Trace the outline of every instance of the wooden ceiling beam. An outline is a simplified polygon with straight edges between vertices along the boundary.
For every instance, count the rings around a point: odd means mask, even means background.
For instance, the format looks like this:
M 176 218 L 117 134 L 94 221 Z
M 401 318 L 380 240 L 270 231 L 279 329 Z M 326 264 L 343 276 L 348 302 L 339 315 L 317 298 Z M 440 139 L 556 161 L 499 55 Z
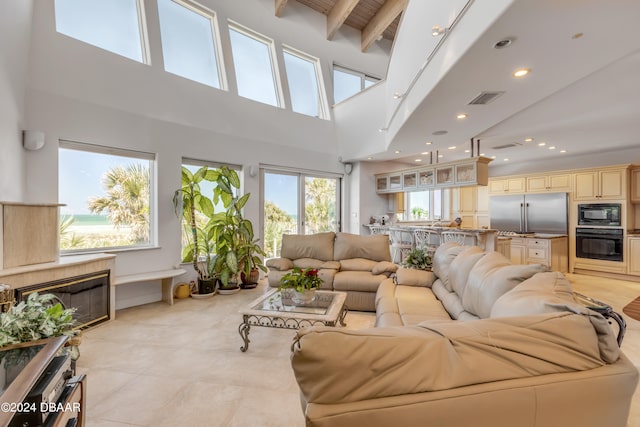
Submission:
M 371 20 L 362 31 L 361 42 L 361 51 L 365 53 L 372 44 L 405 8 L 408 0 L 387 0 Z
M 280 17 L 281 17 L 284 10 L 286 6 L 287 2 L 287 0 L 275 0 L 275 16 Z
M 339 29 L 344 23 L 355 7 L 358 4 L 359 0 L 338 0 L 329 12 L 327 16 L 327 39 L 331 40 Z

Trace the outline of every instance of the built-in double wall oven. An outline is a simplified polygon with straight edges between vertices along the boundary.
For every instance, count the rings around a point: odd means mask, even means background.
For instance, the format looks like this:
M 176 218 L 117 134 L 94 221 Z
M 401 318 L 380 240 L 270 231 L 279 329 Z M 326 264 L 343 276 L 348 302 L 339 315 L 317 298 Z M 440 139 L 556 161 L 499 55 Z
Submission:
M 623 261 L 624 232 L 621 226 L 621 204 L 608 203 L 606 204 L 582 204 L 578 205 L 578 223 L 579 227 L 576 228 L 576 257 L 612 261 Z

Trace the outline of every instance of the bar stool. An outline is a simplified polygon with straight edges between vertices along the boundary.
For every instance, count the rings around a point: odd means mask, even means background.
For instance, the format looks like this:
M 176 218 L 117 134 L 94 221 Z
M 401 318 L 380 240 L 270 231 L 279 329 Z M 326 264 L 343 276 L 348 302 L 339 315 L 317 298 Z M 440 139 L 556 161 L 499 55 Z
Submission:
M 392 261 L 397 264 L 402 264 L 407 255 L 414 247 L 413 236 L 412 230 L 402 227 L 389 227 L 389 232 L 390 246 Z
M 454 242 L 464 246 L 464 245 L 475 246 L 477 245 L 477 236 L 472 233 L 460 231 L 442 231 L 441 234 L 441 243 Z
M 418 249 L 426 250 L 425 249 L 438 246 L 440 238 L 438 232 L 432 229 L 425 228 L 417 227 L 413 230 L 415 246 Z

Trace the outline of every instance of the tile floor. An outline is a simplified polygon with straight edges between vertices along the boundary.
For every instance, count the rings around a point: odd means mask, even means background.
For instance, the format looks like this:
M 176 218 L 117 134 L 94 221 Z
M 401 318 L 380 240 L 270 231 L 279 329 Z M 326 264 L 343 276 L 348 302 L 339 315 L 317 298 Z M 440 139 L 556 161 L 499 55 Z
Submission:
M 246 354 L 239 351 L 242 341 L 237 331 L 241 318 L 237 311 L 268 289 L 263 283 L 255 289 L 228 296 L 217 295 L 209 299 L 179 299 L 173 307 L 160 302 L 118 311 L 116 320 L 85 332 L 77 371 L 88 374 L 88 392 L 86 414 L 88 427 L 137 426 L 225 426 L 292 427 L 304 425 L 297 388 L 289 362 L 290 347 L 294 331 L 253 327 L 250 334 L 251 344 Z M 640 283 L 621 281 L 589 276 L 570 274 L 569 278 L 577 291 L 607 302 L 621 313 L 624 305 L 640 294 Z M 622 350 L 640 367 L 640 323 L 625 316 L 628 327 Z M 374 313 L 351 312 L 346 316 L 347 327 L 357 329 L 373 326 Z M 640 391 L 634 398 L 628 426 L 640 427 Z

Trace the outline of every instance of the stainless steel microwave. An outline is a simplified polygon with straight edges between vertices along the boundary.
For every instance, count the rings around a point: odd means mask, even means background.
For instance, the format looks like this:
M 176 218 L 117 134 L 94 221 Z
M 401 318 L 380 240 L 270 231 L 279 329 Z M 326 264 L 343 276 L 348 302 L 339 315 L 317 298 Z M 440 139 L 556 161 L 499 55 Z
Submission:
M 578 204 L 578 225 L 585 226 L 600 226 L 621 227 L 621 204 L 609 203 L 610 204 L 600 203 L 596 204 Z

